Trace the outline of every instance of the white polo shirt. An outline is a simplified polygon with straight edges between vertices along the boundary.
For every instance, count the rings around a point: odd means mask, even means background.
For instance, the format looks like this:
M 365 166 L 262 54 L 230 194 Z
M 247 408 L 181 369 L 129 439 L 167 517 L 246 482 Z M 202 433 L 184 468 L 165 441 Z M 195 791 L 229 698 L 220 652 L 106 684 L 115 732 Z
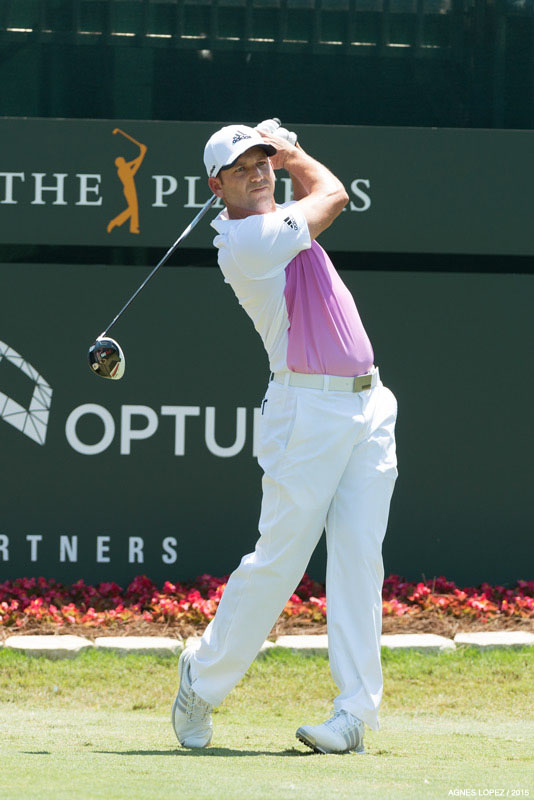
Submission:
M 232 286 L 239 302 L 252 320 L 266 347 L 271 372 L 288 371 L 346 376 L 353 376 L 367 373 L 373 365 L 373 351 L 351 294 L 341 279 L 323 248 L 315 241 L 311 240 L 306 219 L 296 202 L 278 205 L 276 211 L 261 215 L 254 214 L 239 220 L 228 219 L 226 208 L 211 224 L 219 234 L 213 239 L 218 251 L 218 262 L 226 282 Z

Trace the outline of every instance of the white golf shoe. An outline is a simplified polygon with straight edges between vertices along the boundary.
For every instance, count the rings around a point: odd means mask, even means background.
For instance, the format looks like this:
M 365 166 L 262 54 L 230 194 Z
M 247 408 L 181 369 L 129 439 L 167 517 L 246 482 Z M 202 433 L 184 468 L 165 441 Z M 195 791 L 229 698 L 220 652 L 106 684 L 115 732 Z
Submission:
M 174 730 L 179 742 L 186 748 L 201 748 L 209 746 L 212 736 L 212 721 L 211 716 L 212 706 L 197 695 L 191 686 L 190 667 L 190 660 L 192 656 L 192 651 L 184 650 L 179 659 L 178 668 L 180 683 L 179 690 L 172 707 L 172 722 Z
M 359 754 L 365 753 L 363 744 L 364 724 L 361 720 L 347 711 L 343 710 L 335 713 L 333 717 L 320 725 L 315 726 L 303 725 L 296 731 L 296 738 L 316 752 L 325 754 L 342 753 L 353 751 Z

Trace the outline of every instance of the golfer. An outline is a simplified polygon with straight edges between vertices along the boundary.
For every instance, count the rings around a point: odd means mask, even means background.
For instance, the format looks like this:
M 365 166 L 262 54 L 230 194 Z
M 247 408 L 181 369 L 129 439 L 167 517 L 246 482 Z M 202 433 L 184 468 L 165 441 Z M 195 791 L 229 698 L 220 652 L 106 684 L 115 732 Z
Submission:
M 264 472 L 259 537 L 254 552 L 245 556 L 230 578 L 214 619 L 208 626 L 196 651 L 184 650 L 179 662 L 180 687 L 171 714 L 177 738 L 184 747 L 205 748 L 212 739 L 211 712 L 244 675 L 297 585 L 325 528 L 328 554 L 326 573 L 330 670 L 338 690 L 330 720 L 299 726 L 296 737 L 315 751 L 323 753 L 363 752 L 364 725 L 376 730 L 382 691 L 380 652 L 383 568 L 381 550 L 397 471 L 394 432 L 397 408 L 393 393 L 382 384 L 371 346 L 353 298 L 317 239 L 340 215 L 349 199 L 341 181 L 294 143 L 296 136 L 267 122 L 254 129 L 244 125 L 225 126 L 209 139 L 203 155 L 211 189 L 226 206 L 213 222 L 220 269 L 264 342 L 272 373 L 262 405 L 258 460 Z M 294 201 L 277 206 L 274 199 L 275 171 L 286 169 L 293 180 Z M 238 380 L 247 381 L 247 364 L 235 372 Z M 239 503 L 239 486 L 232 501 Z

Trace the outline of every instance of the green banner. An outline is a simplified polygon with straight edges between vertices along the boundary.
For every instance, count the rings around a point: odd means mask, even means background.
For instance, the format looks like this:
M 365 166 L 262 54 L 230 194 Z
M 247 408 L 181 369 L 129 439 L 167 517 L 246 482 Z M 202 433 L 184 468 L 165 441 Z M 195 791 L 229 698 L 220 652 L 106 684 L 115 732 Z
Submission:
M 123 584 L 142 572 L 156 580 L 188 578 L 203 573 L 226 575 L 255 544 L 261 496 L 261 471 L 254 456 L 256 422 L 268 378 L 268 365 L 261 341 L 217 269 L 164 268 L 113 332 L 126 352 L 126 374 L 120 382 L 99 380 L 90 371 L 86 351 L 105 323 L 147 274 L 149 269 L 93 266 L 2 264 L 0 274 L 0 580 L 38 574 L 64 580 L 115 580 Z M 399 472 L 384 549 L 386 571 L 411 577 L 445 575 L 459 583 L 504 582 L 532 578 L 531 401 L 534 391 L 531 337 L 534 277 L 511 275 L 462 275 L 345 271 L 342 276 L 356 299 L 384 381 L 399 398 L 398 440 Z M 320 548 L 309 571 L 324 579 L 324 551 Z
M 343 180 L 351 199 L 335 226 L 324 233 L 320 241 L 329 249 L 339 251 L 533 255 L 534 249 L 530 216 L 530 188 L 533 177 L 532 154 L 534 131 L 517 131 L 302 125 L 287 124 L 297 132 L 303 148 L 331 168 Z M 223 123 L 35 119 L 0 118 L 0 244 L 156 246 L 167 249 L 210 195 L 202 159 L 205 141 Z M 183 248 L 210 247 L 214 231 L 203 223 L 184 241 Z M 291 182 L 286 173 L 279 173 L 276 195 L 278 203 L 291 199 Z

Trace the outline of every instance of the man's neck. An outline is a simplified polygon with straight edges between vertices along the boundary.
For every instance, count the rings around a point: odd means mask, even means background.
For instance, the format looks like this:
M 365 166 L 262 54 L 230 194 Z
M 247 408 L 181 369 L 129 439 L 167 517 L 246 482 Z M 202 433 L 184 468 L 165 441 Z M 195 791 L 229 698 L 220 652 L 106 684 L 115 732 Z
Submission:
M 243 219 L 252 215 L 260 215 L 276 211 L 276 204 L 273 199 L 272 207 L 268 207 L 256 210 L 246 209 L 227 205 L 226 208 L 229 219 Z

